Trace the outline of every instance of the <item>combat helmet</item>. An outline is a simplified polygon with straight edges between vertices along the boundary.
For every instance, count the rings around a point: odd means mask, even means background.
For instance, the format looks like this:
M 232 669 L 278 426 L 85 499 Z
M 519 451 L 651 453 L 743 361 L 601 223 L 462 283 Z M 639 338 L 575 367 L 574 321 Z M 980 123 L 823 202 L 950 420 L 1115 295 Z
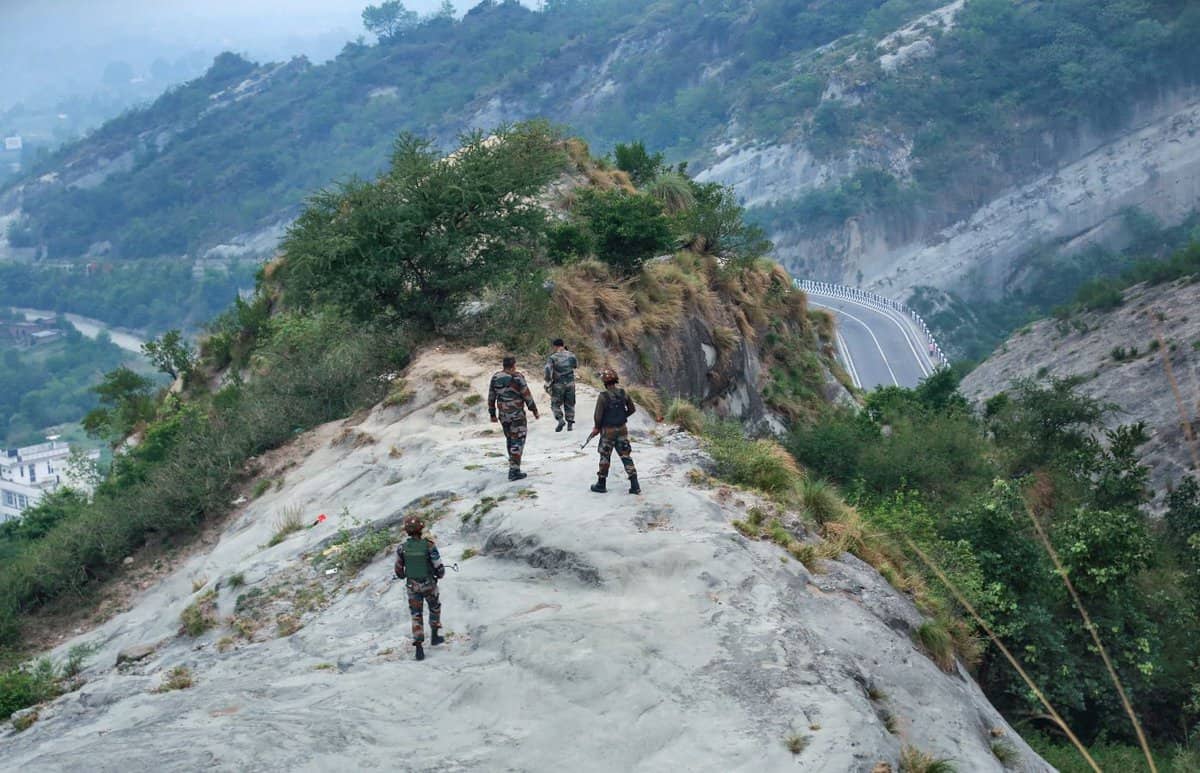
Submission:
M 411 536 L 418 537 L 424 532 L 425 524 L 422 518 L 416 515 L 409 515 L 404 519 L 403 526 L 405 532 Z

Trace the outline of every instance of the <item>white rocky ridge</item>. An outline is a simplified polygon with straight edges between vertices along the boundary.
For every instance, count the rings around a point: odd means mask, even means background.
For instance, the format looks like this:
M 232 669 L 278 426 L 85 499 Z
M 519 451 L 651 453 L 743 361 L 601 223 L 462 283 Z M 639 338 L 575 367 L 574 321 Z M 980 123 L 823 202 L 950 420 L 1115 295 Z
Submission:
M 477 400 L 494 368 L 495 351 L 433 352 L 420 356 L 404 376 L 415 395 L 410 401 L 321 427 L 270 456 L 262 475 L 286 481 L 232 514 L 212 548 L 194 556 L 112 619 L 56 649 L 58 659 L 81 641 L 98 646 L 81 688 L 42 708 L 30 729 L 0 734 L 5 769 L 20 770 L 542 770 L 762 770 L 851 771 L 894 770 L 904 743 L 952 760 L 964 771 L 1004 771 L 989 747 L 998 738 L 1018 750 L 1017 771 L 1049 770 L 993 709 L 964 670 L 946 674 L 914 646 L 911 636 L 921 617 L 911 603 L 864 563 L 847 555 L 814 574 L 770 543 L 746 540 L 730 524 L 759 500 L 729 486 L 697 487 L 689 473 L 712 464 L 692 437 L 636 415 L 631 427 L 645 495 L 627 496 L 618 464 L 607 496 L 588 492 L 597 463 L 594 448 L 580 452 L 587 418 L 571 433 L 555 434 L 550 420 L 531 422 L 525 482 L 506 482 L 502 440 Z M 312 564 L 335 540 L 343 512 L 367 522 L 396 525 L 407 512 L 443 513 L 432 528 L 446 562 L 458 564 L 441 585 L 448 642 L 413 662 L 404 587 L 391 581 L 391 556 L 381 554 L 354 577 L 327 574 Z M 196 639 L 179 634 L 181 611 L 212 587 L 222 620 L 257 603 L 269 603 L 295 633 L 264 626 L 250 643 L 233 635 L 225 622 Z M 309 522 L 325 512 L 329 519 L 269 547 L 276 512 L 298 505 Z M 188 689 L 153 692 L 176 666 L 188 668 L 195 684 Z M 783 743 L 793 732 L 808 741 L 795 758 Z M 596 392 L 580 385 L 580 410 L 585 418 Z

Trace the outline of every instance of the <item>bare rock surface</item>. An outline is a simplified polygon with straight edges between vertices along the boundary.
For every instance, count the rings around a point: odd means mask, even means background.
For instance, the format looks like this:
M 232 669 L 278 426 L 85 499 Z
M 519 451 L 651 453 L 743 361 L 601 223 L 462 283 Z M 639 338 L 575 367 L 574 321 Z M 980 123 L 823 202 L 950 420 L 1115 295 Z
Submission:
M 919 612 L 871 568 L 849 555 L 814 574 L 772 544 L 744 539 L 729 524 L 757 502 L 752 494 L 724 487 L 696 488 L 687 473 L 712 464 L 693 438 L 636 415 L 631 427 L 644 496 L 626 495 L 617 464 L 608 495 L 591 494 L 596 452 L 580 452 L 583 431 L 555 434 L 551 421 L 531 422 L 524 482 L 507 482 L 502 439 L 477 401 L 494 369 L 493 354 L 427 352 L 405 373 L 412 400 L 317 429 L 297 446 L 311 450 L 284 480 L 231 518 L 219 542 L 143 594 L 133 608 L 51 653 L 62 659 L 70 645 L 86 642 L 99 647 L 83 674 L 87 684 L 40 709 L 40 720 L 23 732 L 0 731 L 4 769 L 31 771 L 353 770 L 480 771 L 514 770 L 869 771 L 884 762 L 896 767 L 903 743 L 955 761 L 961 771 L 1004 771 L 988 744 L 1000 732 L 1019 750 L 1018 771 L 1049 770 L 992 708 L 963 668 L 947 675 L 912 644 Z M 413 662 L 405 588 L 391 579 L 391 555 L 381 552 L 358 573 L 330 573 L 317 559 L 338 549 L 337 529 L 387 522 L 416 510 L 438 518 L 431 528 L 446 562 L 459 565 L 441 584 L 447 644 L 427 649 L 425 662 Z M 218 625 L 195 638 L 180 634 L 180 613 L 191 603 L 210 605 Z M 312 525 L 267 548 L 283 507 L 299 507 Z M 154 656 L 114 669 L 118 651 L 166 639 Z M 247 619 L 256 604 L 269 604 L 273 615 L 256 631 L 235 632 L 230 621 Z M 181 668 L 193 679 L 190 688 L 163 691 L 169 672 Z M 783 746 L 792 732 L 809 739 L 797 757 Z M 595 391 L 580 385 L 580 410 L 590 409 Z
M 1107 418 L 1108 427 L 1144 421 L 1151 438 L 1141 449 L 1141 459 L 1150 467 L 1152 487 L 1161 492 L 1184 476 L 1192 465 L 1178 405 L 1167 378 L 1161 352 L 1155 350 L 1155 319 L 1161 318 L 1159 323 L 1183 402 L 1183 407 L 1195 435 L 1200 433 L 1200 283 L 1181 280 L 1168 285 L 1138 285 L 1126 291 L 1124 304 L 1111 311 L 1079 314 L 1069 320 L 1043 319 L 1014 334 L 991 356 L 963 380 L 962 391 L 970 398 L 979 402 L 1007 388 L 1017 378 L 1045 375 L 1082 378 L 1078 391 L 1117 408 Z M 1124 359 L 1114 359 L 1114 350 L 1124 350 Z

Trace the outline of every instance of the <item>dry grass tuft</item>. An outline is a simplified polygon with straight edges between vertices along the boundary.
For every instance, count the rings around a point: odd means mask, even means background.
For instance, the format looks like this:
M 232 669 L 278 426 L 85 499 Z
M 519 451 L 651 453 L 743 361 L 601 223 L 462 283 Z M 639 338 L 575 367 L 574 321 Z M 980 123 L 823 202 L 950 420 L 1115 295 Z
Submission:
M 176 666 L 167 672 L 162 683 L 153 691 L 156 693 L 162 693 L 189 688 L 193 686 L 194 682 L 190 669 L 184 666 Z
M 277 513 L 274 523 L 275 532 L 266 547 L 272 547 L 278 544 L 292 534 L 306 528 L 306 523 L 303 509 L 298 505 L 289 505 L 284 507 Z
M 351 427 L 345 427 L 329 443 L 330 447 L 348 447 L 352 449 L 356 449 L 376 443 L 378 439 L 367 433 L 359 431 Z
M 624 388 L 630 397 L 637 406 L 654 417 L 656 423 L 664 420 L 664 407 L 662 399 L 657 392 L 651 388 L 637 385 L 629 385 Z
M 704 415 L 698 407 L 685 400 L 678 398 L 672 401 L 666 412 L 666 420 L 694 435 L 700 435 L 704 428 Z
M 921 646 L 934 662 L 944 671 L 948 673 L 954 673 L 956 664 L 954 640 L 944 620 L 926 620 L 917 628 L 916 637 Z
M 936 758 L 910 745 L 905 745 L 901 752 L 899 773 L 955 773 L 956 768 L 949 759 L 941 758 Z

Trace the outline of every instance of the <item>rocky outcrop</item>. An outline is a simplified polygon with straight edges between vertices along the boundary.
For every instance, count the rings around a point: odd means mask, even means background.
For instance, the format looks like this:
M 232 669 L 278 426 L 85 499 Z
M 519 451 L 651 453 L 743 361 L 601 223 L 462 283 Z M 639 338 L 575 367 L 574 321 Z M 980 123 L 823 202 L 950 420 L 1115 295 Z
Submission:
M 1077 314 L 1068 321 L 1041 320 L 1014 334 L 997 351 L 964 379 L 961 390 L 970 398 L 979 402 L 1006 388 L 1014 379 L 1043 375 L 1081 378 L 1079 391 L 1115 408 L 1107 417 L 1109 427 L 1141 421 L 1146 424 L 1151 440 L 1141 448 L 1141 459 L 1150 468 L 1152 489 L 1162 493 L 1194 469 L 1184 432 L 1180 410 L 1163 366 L 1163 354 L 1170 359 L 1193 435 L 1200 434 L 1200 316 L 1200 282 L 1182 280 L 1168 286 L 1140 285 L 1126 291 L 1124 304 L 1114 311 Z M 1158 324 L 1167 346 L 1165 352 L 1157 350 L 1156 319 L 1162 318 Z
M 578 450 L 581 434 L 555 434 L 545 422 L 531 422 L 525 482 L 506 482 L 502 440 L 476 399 L 485 386 L 498 352 L 426 353 L 404 374 L 413 399 L 359 418 L 351 429 L 371 442 L 334 442 L 348 429 L 336 422 L 296 441 L 282 488 L 270 490 L 231 516 L 216 544 L 136 599 L 131 609 L 56 651 L 85 641 L 100 648 L 83 673 L 88 684 L 39 709 L 39 720 L 23 731 L 0 730 L 6 768 L 30 770 L 365 769 L 384 767 L 423 770 L 546 770 L 569 762 L 581 770 L 760 770 L 867 771 L 884 762 L 896 769 L 901 746 L 908 743 L 972 771 L 1004 771 L 989 747 L 995 735 L 1004 736 L 1019 754 L 1014 770 L 1049 770 L 991 707 L 965 670 L 944 673 L 913 645 L 916 608 L 868 566 L 847 555 L 812 573 L 767 542 L 746 540 L 729 525 L 750 506 L 767 506 L 747 492 L 694 487 L 689 474 L 712 464 L 693 438 L 636 416 L 632 429 L 645 495 L 588 493 L 596 457 Z M 339 527 L 394 521 L 398 512 L 424 512 L 447 563 L 456 564 L 441 586 L 447 642 L 413 662 L 405 590 L 391 579 L 391 558 L 382 550 L 359 571 L 330 571 Z M 271 545 L 277 516 L 285 507 L 329 518 Z M 194 638 L 179 633 L 181 611 L 194 602 L 208 605 L 218 625 Z M 118 671 L 111 666 L 119 650 L 167 638 L 153 654 Z M 595 392 L 581 386 L 580 404 L 588 405 Z M 271 610 L 254 630 L 255 610 Z M 795 757 L 783 741 L 796 735 Z
M 1025 185 L 1007 191 L 968 217 L 923 239 L 903 243 L 863 240 L 864 248 L 856 259 L 847 259 L 845 271 L 861 271 L 868 287 L 896 294 L 921 285 L 995 298 L 1020 285 L 1024 266 L 1021 260 L 1039 248 L 1054 247 L 1066 255 L 1090 246 L 1120 247 L 1128 237 L 1123 226 L 1123 213 L 1133 207 L 1170 226 L 1181 222 L 1200 206 L 1200 95 L 1171 103 L 1174 109 Z

